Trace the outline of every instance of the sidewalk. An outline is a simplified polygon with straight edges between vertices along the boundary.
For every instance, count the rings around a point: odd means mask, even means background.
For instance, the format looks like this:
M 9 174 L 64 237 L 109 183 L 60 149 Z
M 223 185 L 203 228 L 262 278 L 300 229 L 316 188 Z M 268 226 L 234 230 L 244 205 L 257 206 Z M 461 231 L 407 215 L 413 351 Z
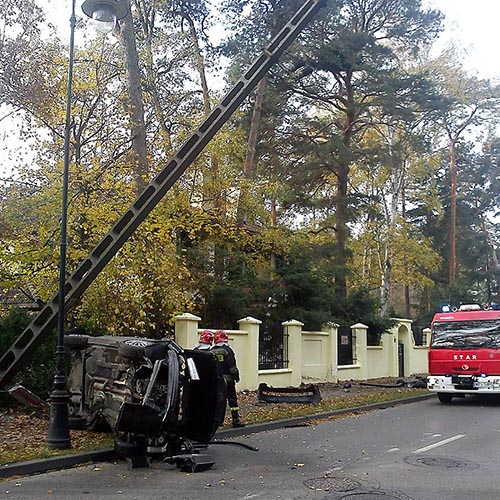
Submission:
M 242 428 L 235 429 L 231 428 L 221 429 L 216 433 L 214 441 L 224 440 L 240 436 L 283 428 L 302 425 L 308 422 L 331 418 L 348 414 L 369 411 L 404 404 L 413 403 L 435 397 L 431 392 L 418 395 L 414 395 L 404 398 L 348 408 L 323 412 L 297 417 L 271 421 L 252 425 Z M 0 479 L 26 475 L 38 474 L 85 464 L 92 463 L 120 460 L 112 448 L 105 449 L 44 459 L 22 462 L 0 467 Z

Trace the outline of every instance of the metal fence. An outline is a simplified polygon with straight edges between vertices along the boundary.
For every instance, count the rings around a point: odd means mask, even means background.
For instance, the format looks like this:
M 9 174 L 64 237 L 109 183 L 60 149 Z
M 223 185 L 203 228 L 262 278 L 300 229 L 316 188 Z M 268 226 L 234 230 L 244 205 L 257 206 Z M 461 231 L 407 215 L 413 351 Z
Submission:
M 265 328 L 260 332 L 259 339 L 259 370 L 280 369 L 288 368 L 288 334 L 286 330 L 278 329 L 269 329 Z

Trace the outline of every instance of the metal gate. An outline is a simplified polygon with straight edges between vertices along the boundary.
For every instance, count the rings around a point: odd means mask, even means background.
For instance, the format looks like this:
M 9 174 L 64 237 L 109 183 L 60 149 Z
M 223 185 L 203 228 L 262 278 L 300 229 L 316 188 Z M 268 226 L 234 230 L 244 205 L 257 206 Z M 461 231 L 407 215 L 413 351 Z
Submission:
M 259 370 L 280 369 L 288 368 L 288 336 L 287 329 L 283 330 L 280 326 L 276 328 L 264 328 L 264 331 L 261 330 L 259 337 Z
M 348 327 L 338 327 L 338 365 L 350 365 L 354 364 L 356 356 L 355 355 L 355 336 L 352 329 Z
M 400 342 L 399 344 L 398 342 L 398 365 L 399 371 L 398 369 L 399 375 L 397 376 L 401 377 L 405 377 L 404 368 L 405 364 L 404 355 L 404 344 Z

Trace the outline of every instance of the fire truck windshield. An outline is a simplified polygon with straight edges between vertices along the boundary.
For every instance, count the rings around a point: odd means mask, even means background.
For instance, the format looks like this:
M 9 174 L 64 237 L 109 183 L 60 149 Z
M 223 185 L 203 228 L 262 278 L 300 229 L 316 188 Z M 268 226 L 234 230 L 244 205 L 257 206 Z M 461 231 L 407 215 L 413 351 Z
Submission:
M 433 330 L 432 334 L 431 347 L 438 348 L 470 349 L 481 348 L 500 348 L 500 320 L 495 320 L 458 321 L 442 322 L 437 322 L 433 323 Z

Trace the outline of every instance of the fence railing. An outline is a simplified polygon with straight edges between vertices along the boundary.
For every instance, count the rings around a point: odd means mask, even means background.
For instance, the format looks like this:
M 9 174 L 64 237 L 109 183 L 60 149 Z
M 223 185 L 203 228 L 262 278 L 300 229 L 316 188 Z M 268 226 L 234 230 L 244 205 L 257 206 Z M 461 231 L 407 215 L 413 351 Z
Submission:
M 259 370 L 282 369 L 288 368 L 288 335 L 285 328 L 285 331 L 268 332 L 261 332 L 259 339 Z

